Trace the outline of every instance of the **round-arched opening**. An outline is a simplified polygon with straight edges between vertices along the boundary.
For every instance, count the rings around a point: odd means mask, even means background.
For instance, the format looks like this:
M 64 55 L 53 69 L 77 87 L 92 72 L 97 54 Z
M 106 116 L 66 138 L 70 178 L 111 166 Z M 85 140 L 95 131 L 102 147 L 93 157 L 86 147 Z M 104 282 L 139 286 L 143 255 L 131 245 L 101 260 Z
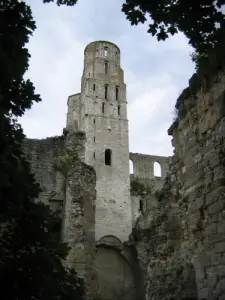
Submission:
M 130 159 L 129 161 L 129 170 L 130 174 L 133 174 L 133 163 Z
M 154 162 L 154 163 L 153 167 L 154 177 L 162 177 L 161 166 L 159 162 Z
M 114 249 L 109 247 L 99 246 L 97 250 L 95 262 L 95 269 L 97 277 L 97 284 L 98 296 L 102 299 L 110 300 L 121 299 L 133 300 L 136 299 L 135 279 L 131 267 L 124 257 L 122 256 L 120 252 Z

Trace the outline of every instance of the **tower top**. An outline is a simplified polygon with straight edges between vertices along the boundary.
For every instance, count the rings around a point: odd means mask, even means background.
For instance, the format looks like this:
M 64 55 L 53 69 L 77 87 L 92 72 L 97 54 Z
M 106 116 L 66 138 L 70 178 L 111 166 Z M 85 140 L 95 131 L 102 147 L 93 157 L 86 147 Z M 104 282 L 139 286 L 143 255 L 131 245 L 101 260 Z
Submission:
M 84 55 L 86 52 L 86 51 L 97 48 L 98 46 L 109 47 L 109 46 L 117 48 L 117 49 L 120 54 L 120 48 L 115 44 L 109 41 L 99 40 L 98 41 L 94 41 L 90 43 L 86 46 L 84 50 Z
M 98 60 L 102 60 L 107 61 L 116 65 L 120 66 L 120 50 L 118 46 L 108 41 L 96 41 L 89 43 L 86 47 L 84 51 L 84 63 L 85 67 L 88 62 L 92 63 L 97 59 Z

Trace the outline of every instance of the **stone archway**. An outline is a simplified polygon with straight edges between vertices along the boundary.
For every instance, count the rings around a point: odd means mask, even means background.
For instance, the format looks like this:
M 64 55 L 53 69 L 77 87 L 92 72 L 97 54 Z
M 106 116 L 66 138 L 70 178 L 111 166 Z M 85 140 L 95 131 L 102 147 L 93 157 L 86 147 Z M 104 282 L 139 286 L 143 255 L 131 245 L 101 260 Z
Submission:
M 108 242 L 106 245 L 102 239 L 101 240 L 102 242 L 97 245 L 97 250 L 95 262 L 95 268 L 97 280 L 97 285 L 98 295 L 100 299 L 107 300 L 113 300 L 117 299 L 122 300 L 136 300 L 136 294 L 135 281 L 131 266 L 124 256 L 121 253 L 119 248 L 110 246 Z M 118 242 L 118 239 L 115 238 L 115 241 Z

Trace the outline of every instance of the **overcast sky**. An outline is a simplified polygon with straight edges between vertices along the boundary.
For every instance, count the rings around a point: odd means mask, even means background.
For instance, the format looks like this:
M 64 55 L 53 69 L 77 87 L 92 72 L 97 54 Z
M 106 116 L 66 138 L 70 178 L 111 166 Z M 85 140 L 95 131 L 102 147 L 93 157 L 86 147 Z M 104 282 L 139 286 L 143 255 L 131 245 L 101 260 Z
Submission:
M 80 92 L 80 83 L 83 66 L 83 52 L 86 45 L 95 40 L 108 40 L 118 45 L 121 50 L 121 64 L 124 72 L 127 89 L 128 112 L 130 136 L 130 151 L 158 155 L 172 155 L 172 148 L 170 139 L 167 135 L 167 130 L 172 123 L 174 106 L 177 98 L 181 92 L 188 84 L 188 80 L 194 72 L 194 67 L 189 55 L 192 51 L 183 35 L 179 34 L 165 42 L 159 42 L 147 32 L 147 24 L 132 28 L 121 11 L 122 0 L 78 0 L 78 4 L 73 7 L 58 7 L 54 4 L 43 4 L 41 0 L 25 0 L 31 5 L 37 28 L 28 46 L 31 55 L 30 66 L 27 76 L 33 81 L 37 92 L 41 94 L 43 101 L 33 106 L 31 110 L 27 112 L 21 121 L 26 135 L 32 138 L 43 138 L 48 136 L 61 135 L 66 122 L 67 102 L 68 95 Z

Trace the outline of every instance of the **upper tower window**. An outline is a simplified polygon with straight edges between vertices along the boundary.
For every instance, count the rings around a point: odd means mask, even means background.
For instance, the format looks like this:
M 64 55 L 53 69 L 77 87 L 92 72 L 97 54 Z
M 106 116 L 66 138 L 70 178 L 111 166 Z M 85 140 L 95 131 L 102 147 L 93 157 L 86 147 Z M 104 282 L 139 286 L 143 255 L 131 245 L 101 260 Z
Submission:
M 104 56 L 107 57 L 108 55 L 108 47 L 105 47 L 104 50 Z
M 118 115 L 120 115 L 120 105 L 118 105 Z
M 120 87 L 116 86 L 116 100 L 118 100 L 119 92 L 119 88 Z
M 108 62 L 105 62 L 105 74 L 109 73 L 108 72 Z
M 93 91 L 95 91 L 95 84 L 93 84 Z
M 102 103 L 102 113 L 104 113 L 105 109 L 105 103 Z
M 108 97 L 108 85 L 105 85 L 105 99 L 109 98 Z
M 110 165 L 111 167 L 112 159 L 112 150 L 110 149 L 106 149 L 105 152 L 105 165 Z

